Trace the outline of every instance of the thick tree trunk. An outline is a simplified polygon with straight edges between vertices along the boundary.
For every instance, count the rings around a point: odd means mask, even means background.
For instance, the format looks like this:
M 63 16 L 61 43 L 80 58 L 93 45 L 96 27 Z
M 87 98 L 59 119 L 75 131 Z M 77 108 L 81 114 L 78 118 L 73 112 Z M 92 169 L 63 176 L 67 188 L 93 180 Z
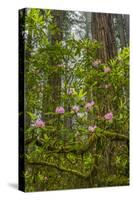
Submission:
M 99 13 L 92 13 L 92 38 L 97 40 L 97 41 L 101 43 L 102 47 L 99 49 L 98 50 L 97 55 L 98 53 L 98 58 L 104 63 L 106 63 L 109 59 L 114 58 L 117 54 L 116 42 L 115 37 L 115 31 L 113 25 L 113 19 L 111 14 Z M 109 173 L 111 166 L 111 158 L 112 158 L 111 154 L 109 154 L 105 161 L 106 165 L 106 167 L 108 170 Z M 97 141 L 96 150 L 95 154 L 99 154 L 103 153 L 100 151 L 103 151 L 101 147 L 99 149 L 100 141 L 101 140 Z M 98 172 L 99 171 L 95 170 L 93 176 L 98 178 Z M 109 147 L 108 148 L 108 152 L 110 153 L 112 148 L 111 144 L 109 143 L 108 142 Z M 95 159 L 95 165 L 97 166 L 99 163 L 97 156 Z M 106 110 L 108 106 L 106 104 L 104 109 Z M 106 97 L 104 100 L 105 101 Z
M 98 50 L 98 54 L 99 60 L 100 58 L 102 62 L 107 62 L 109 59 L 114 57 L 117 53 L 115 41 L 114 31 L 112 25 L 112 19 L 111 14 L 99 13 L 92 13 L 92 38 L 97 40 L 98 41 L 102 44 L 102 48 Z

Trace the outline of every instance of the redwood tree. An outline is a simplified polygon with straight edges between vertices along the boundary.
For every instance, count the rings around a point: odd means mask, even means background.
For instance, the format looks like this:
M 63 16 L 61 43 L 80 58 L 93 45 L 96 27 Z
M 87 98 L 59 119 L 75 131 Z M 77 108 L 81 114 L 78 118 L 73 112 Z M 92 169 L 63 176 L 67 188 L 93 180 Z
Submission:
M 102 44 L 102 48 L 98 50 L 98 57 L 102 60 L 100 61 L 105 62 L 109 60 L 109 59 L 114 57 L 117 53 L 116 45 L 115 40 L 114 32 L 113 27 L 112 15 L 111 14 L 101 13 L 92 13 L 92 38 L 97 40 L 98 41 Z

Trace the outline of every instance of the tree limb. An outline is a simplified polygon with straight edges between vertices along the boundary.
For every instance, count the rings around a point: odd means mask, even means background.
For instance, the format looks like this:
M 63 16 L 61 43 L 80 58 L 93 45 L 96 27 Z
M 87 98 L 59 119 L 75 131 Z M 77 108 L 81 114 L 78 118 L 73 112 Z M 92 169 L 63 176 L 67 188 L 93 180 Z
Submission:
M 104 135 L 108 138 L 112 140 L 119 141 L 123 141 L 128 142 L 129 140 L 128 136 L 121 134 L 119 134 L 107 131 L 104 131 L 103 134 Z
M 79 172 L 76 170 L 69 169 L 59 166 L 56 165 L 56 164 L 43 161 L 38 162 L 34 161 L 27 161 L 26 165 L 27 164 L 30 165 L 34 166 L 32 165 L 39 166 L 47 166 L 55 168 L 60 171 L 69 173 L 77 176 L 81 178 L 87 179 L 90 178 L 91 174 L 91 172 L 94 170 L 91 170 L 89 174 L 84 174 L 80 172 Z

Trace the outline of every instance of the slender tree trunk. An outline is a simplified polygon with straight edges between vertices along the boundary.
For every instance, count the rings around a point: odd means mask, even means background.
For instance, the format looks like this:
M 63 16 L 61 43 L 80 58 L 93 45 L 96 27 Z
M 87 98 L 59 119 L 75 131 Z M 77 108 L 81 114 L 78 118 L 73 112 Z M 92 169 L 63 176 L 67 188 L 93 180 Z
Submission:
M 89 24 L 88 17 L 88 13 L 86 11 L 85 15 L 85 19 L 86 29 L 86 38 L 89 38 Z
M 52 89 L 51 96 L 52 103 L 51 107 L 53 110 L 51 111 L 54 111 L 57 105 L 58 106 L 60 104 L 60 100 L 61 86 L 61 77 L 59 71 L 55 72 L 54 74 L 50 75 L 49 80 L 49 85 L 50 85 Z M 52 13 L 54 17 L 54 22 L 59 30 L 54 36 L 52 36 L 51 40 L 51 44 L 54 46 L 56 42 L 58 42 L 62 40 L 62 24 L 63 12 L 61 11 L 56 10 L 52 12 Z M 53 57 L 51 57 L 51 63 L 50 63 L 53 67 L 57 65 L 57 66 L 61 64 L 59 60 L 55 60 L 55 58 Z
M 44 114 L 48 111 L 54 112 L 56 107 L 60 105 L 60 101 L 61 97 L 60 98 L 61 92 L 61 76 L 58 70 L 48 76 L 47 79 L 47 83 L 44 83 L 47 85 L 45 88 L 45 84 L 44 87 L 44 89 L 43 93 L 44 93 L 43 101 L 42 118 L 49 118 Z M 51 35 L 50 40 L 51 45 L 50 49 L 54 51 L 54 47 L 56 43 L 57 42 L 61 41 L 63 36 L 62 30 L 63 22 L 63 11 L 55 10 L 53 10 L 51 14 L 52 14 L 53 18 L 53 22 L 56 26 L 58 30 L 57 31 L 53 36 L 50 32 L 49 34 Z M 49 66 L 53 67 L 57 66 L 61 64 L 61 61 L 57 59 L 52 54 L 48 56 L 50 57 L 50 59 Z M 50 88 L 50 92 L 46 90 L 49 88 L 46 89 L 47 86 Z M 45 73 L 44 75 L 44 80 L 45 78 Z M 50 94 L 50 96 L 46 96 Z
M 92 38 L 91 31 L 91 13 L 86 12 L 84 13 L 85 19 L 85 26 L 86 24 L 85 29 L 86 35 L 85 33 L 86 38 L 90 38 L 91 39 Z
M 26 97 L 29 97 L 29 92 L 30 90 L 28 82 L 27 84 L 28 79 L 27 75 L 28 77 L 29 67 L 30 63 L 31 53 L 33 49 L 32 40 L 32 27 L 28 26 L 28 30 L 27 28 L 28 33 L 25 45 L 25 93 Z M 31 112 L 30 107 L 29 100 L 30 99 L 26 98 L 25 109 L 26 111 Z M 26 115 L 26 127 L 29 127 L 30 125 L 31 119 L 29 115 Z M 28 9 L 25 9 L 25 14 L 27 17 L 28 13 Z

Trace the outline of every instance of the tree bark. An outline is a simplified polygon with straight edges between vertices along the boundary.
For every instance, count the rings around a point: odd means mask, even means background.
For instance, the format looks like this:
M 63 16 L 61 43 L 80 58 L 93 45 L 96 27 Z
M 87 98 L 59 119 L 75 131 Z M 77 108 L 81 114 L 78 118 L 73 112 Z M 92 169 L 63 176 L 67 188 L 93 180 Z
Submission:
M 129 15 L 124 15 L 124 23 L 125 29 L 126 41 L 126 45 L 129 46 Z
M 92 13 L 92 38 L 97 40 L 98 41 L 102 44 L 102 48 L 98 50 L 98 58 L 101 59 L 102 62 L 106 62 L 110 59 L 117 55 L 117 51 L 116 46 L 114 32 L 112 24 L 112 18 L 111 14 L 99 13 Z
M 123 16 L 121 14 L 117 14 L 116 16 L 117 26 L 117 30 L 120 41 L 120 47 L 123 48 L 126 46 L 126 40 L 125 36 L 124 23 Z
M 31 25 L 28 25 L 27 30 L 27 38 L 25 44 L 25 94 L 26 98 L 25 103 L 25 110 L 31 112 L 29 102 L 29 98 L 28 100 L 30 88 L 31 87 L 28 83 L 28 75 L 30 63 L 31 54 L 33 49 L 32 40 L 33 40 L 32 35 L 32 31 L 33 33 L 32 27 L 29 26 Z M 30 119 L 29 115 L 26 115 L 26 121 L 25 119 L 26 127 L 29 127 L 31 122 L 31 117 Z M 25 9 L 25 16 L 28 16 L 28 9 Z
M 61 77 L 59 73 L 59 71 L 56 72 L 49 77 L 49 83 L 52 88 L 52 92 L 51 94 L 52 104 L 51 109 L 53 106 L 53 110 L 51 111 L 54 111 L 57 105 L 58 106 L 60 104 L 60 100 L 61 86 Z M 54 46 L 56 42 L 57 42 L 61 41 L 63 37 L 62 30 L 62 26 L 63 20 L 62 22 L 63 16 L 63 11 L 54 10 L 52 13 L 52 14 L 54 17 L 54 22 L 59 30 L 57 31 L 55 35 L 52 36 L 51 40 L 51 44 Z M 58 59 L 55 63 L 55 61 L 53 57 L 53 56 L 52 54 L 51 60 L 51 64 L 54 68 L 55 65 L 59 65 L 61 64 L 59 60 Z
M 59 106 L 60 102 L 61 86 L 61 77 L 59 72 L 58 70 L 48 76 L 46 85 L 49 86 L 51 92 L 47 91 L 46 87 L 44 84 L 43 99 L 42 118 L 46 120 L 47 118 L 48 120 L 48 116 L 45 116 L 45 113 L 50 112 L 54 112 L 56 107 Z M 59 60 L 55 60 L 57 59 L 53 56 L 54 49 L 56 42 L 58 42 L 62 40 L 63 36 L 62 30 L 63 22 L 63 11 L 56 10 L 52 10 L 51 13 L 53 17 L 53 23 L 56 25 L 57 29 L 56 33 L 53 35 L 50 33 L 49 32 L 50 38 L 49 36 L 50 47 L 51 49 L 49 53 L 49 65 L 50 67 L 54 67 L 59 65 L 61 64 Z M 45 72 L 44 74 L 44 80 L 45 78 Z M 48 96 L 49 94 L 50 93 L 50 96 Z

